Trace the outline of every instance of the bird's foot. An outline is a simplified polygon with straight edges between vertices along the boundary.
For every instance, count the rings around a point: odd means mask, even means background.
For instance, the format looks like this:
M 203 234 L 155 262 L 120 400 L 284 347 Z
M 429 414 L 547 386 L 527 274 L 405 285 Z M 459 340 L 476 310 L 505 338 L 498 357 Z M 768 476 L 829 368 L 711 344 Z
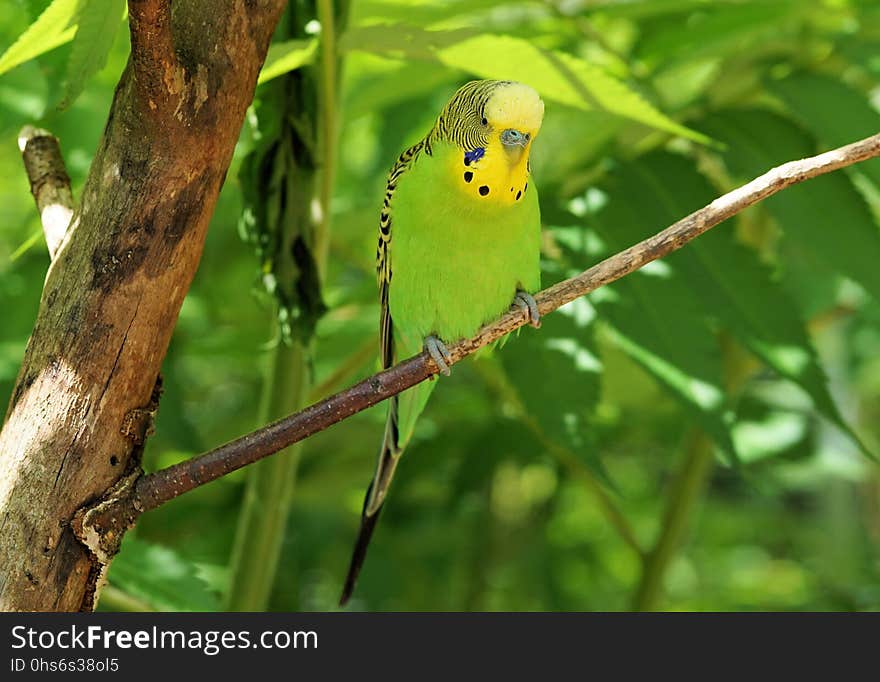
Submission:
M 426 337 L 424 343 L 424 349 L 430 356 L 437 366 L 440 372 L 445 376 L 449 376 L 451 372 L 449 365 L 452 364 L 452 357 L 445 345 L 438 337 L 432 334 Z
M 540 328 L 541 324 L 541 319 L 536 300 L 528 293 L 520 289 L 514 297 L 512 307 L 517 308 L 527 314 L 529 318 L 529 324 L 535 328 Z

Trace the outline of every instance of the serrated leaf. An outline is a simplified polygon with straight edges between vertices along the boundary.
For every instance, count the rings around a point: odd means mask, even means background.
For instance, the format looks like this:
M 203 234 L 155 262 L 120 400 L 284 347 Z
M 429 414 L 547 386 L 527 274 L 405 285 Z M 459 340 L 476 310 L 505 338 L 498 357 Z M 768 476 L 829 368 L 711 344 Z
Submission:
M 529 416 L 536 421 L 542 432 L 548 439 L 580 455 L 584 462 L 601 478 L 607 481 L 607 476 L 597 456 L 590 438 L 589 421 L 599 397 L 599 380 L 601 368 L 593 337 L 595 312 L 586 300 L 578 299 L 543 319 L 541 330 L 536 333 L 527 328 L 508 341 L 498 357 L 510 381 Z M 548 377 L 552 378 L 553 390 L 547 391 Z
M 850 87 L 843 82 L 823 75 L 808 73 L 798 73 L 781 80 L 769 83 L 769 89 L 784 100 L 793 116 L 804 124 L 822 142 L 832 147 L 842 146 L 877 133 L 880 129 L 880 114 L 871 104 L 866 95 Z M 880 189 L 880 159 L 870 159 L 859 164 L 855 169 L 869 177 L 876 186 Z
M 89 79 L 106 65 L 108 55 L 117 34 L 126 7 L 125 0 L 80 0 L 77 15 L 77 28 L 67 65 L 64 91 L 58 107 L 62 110 L 70 106 L 83 90 Z
M 0 75 L 23 63 L 41 55 L 71 40 L 77 30 L 74 24 L 79 0 L 54 0 L 45 10 L 0 57 Z
M 626 121 L 603 111 L 593 111 L 587 112 L 567 107 L 556 107 L 553 112 L 554 124 L 542 130 L 540 140 L 531 157 L 532 172 L 536 178 L 540 178 L 542 186 L 557 184 L 562 195 L 571 194 L 571 184 L 583 186 L 583 180 L 579 179 L 584 168 L 597 159 L 626 125 Z
M 678 269 L 702 304 L 706 315 L 714 318 L 771 368 L 798 385 L 810 396 L 817 411 L 837 426 L 867 452 L 840 414 L 829 391 L 826 378 L 794 301 L 782 287 L 769 268 L 759 260 L 756 254 L 737 241 L 731 225 L 721 225 L 705 234 L 668 258 L 668 263 Z M 641 238 L 648 236 L 713 200 L 716 192 L 687 159 L 663 152 L 642 156 L 637 162 L 622 166 L 618 173 L 622 186 L 638 188 L 640 210 L 658 219 L 657 225 L 646 221 Z
M 733 424 L 733 415 L 726 403 L 722 380 L 722 365 L 719 348 L 703 317 L 702 312 L 679 277 L 667 272 L 655 277 L 656 281 L 647 281 L 644 273 L 635 273 L 613 286 L 617 296 L 609 297 L 606 293 L 593 297 L 601 318 L 610 324 L 615 343 L 646 370 L 669 391 L 712 439 L 730 462 L 737 462 L 737 457 L 730 430 Z
M 217 611 L 222 608 L 218 597 L 197 574 L 196 567 L 170 548 L 140 540 L 133 536 L 126 536 L 120 551 L 111 564 L 108 577 L 111 584 L 161 610 L 172 611 Z
M 806 183 L 790 187 L 762 203 L 783 229 L 783 247 L 791 256 L 803 260 L 807 278 L 817 279 L 817 273 L 830 270 L 854 280 L 876 299 L 880 301 L 880 233 L 864 200 L 845 173 L 834 173 L 810 180 Z M 741 179 L 751 179 L 784 162 L 810 156 L 817 152 L 816 140 L 793 122 L 777 114 L 762 110 L 738 110 L 719 114 L 703 119 L 703 125 L 717 139 L 727 145 L 723 157 L 730 170 Z
M 434 0 L 360 0 L 352 5 L 351 24 L 372 23 L 378 20 L 405 20 L 423 27 L 455 17 L 459 18 L 505 4 L 509 4 L 509 0 L 445 0 L 441 3 Z
M 407 25 L 397 24 L 359 28 L 348 31 L 339 43 L 343 49 L 365 51 L 392 57 L 435 61 L 482 78 L 517 80 L 532 85 L 546 98 L 584 110 L 600 109 L 663 131 L 705 143 L 709 143 L 709 138 L 673 121 L 621 81 L 590 63 L 566 53 L 541 48 L 522 38 L 502 35 L 476 34 L 474 30 L 428 31 Z
M 317 39 L 304 39 L 302 40 L 290 40 L 272 44 L 269 49 L 262 69 L 258 78 L 258 84 L 264 83 L 272 79 L 311 63 L 314 58 L 317 47 Z
M 725 396 L 720 350 L 714 333 L 707 323 L 701 303 L 682 274 L 664 260 L 650 264 L 610 286 L 600 289 L 591 296 L 601 319 L 611 326 L 613 340 L 667 389 L 711 438 L 730 461 L 737 461 L 730 430 L 734 419 Z M 665 215 L 659 214 L 656 206 L 634 201 L 641 188 L 619 174 L 612 174 L 602 183 L 603 199 L 585 219 L 597 234 L 604 251 L 610 254 L 628 247 L 667 224 Z M 573 258 L 580 257 L 579 265 L 587 265 L 586 252 L 593 261 L 596 255 L 585 235 L 581 234 L 584 241 L 580 249 L 574 242 L 563 243 L 563 249 Z
M 428 30 L 405 23 L 385 23 L 367 26 L 351 28 L 340 37 L 339 48 L 343 51 L 360 51 L 392 58 L 428 61 L 439 61 L 436 51 L 479 35 L 479 30 L 471 28 L 440 30 Z
M 383 60 L 383 68 L 375 73 L 359 73 L 345 89 L 345 101 L 344 106 L 347 116 L 353 119 L 364 114 L 381 110 L 390 111 L 399 103 L 435 93 L 449 86 L 452 79 L 451 74 L 442 65 L 430 63 L 408 63 L 394 64 Z M 403 111 L 407 115 L 411 112 Z

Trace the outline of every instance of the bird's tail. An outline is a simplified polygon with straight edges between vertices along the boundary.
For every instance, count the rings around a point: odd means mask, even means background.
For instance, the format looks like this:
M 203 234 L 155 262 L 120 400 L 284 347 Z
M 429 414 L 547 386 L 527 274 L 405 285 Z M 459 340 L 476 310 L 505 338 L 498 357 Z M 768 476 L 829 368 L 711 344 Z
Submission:
M 348 602 L 354 589 L 358 576 L 366 556 L 367 550 L 387 493 L 395 472 L 402 450 L 399 446 L 398 419 L 398 397 L 394 396 L 391 400 L 384 436 L 375 474 L 366 493 L 360 527 L 339 604 L 343 606 Z

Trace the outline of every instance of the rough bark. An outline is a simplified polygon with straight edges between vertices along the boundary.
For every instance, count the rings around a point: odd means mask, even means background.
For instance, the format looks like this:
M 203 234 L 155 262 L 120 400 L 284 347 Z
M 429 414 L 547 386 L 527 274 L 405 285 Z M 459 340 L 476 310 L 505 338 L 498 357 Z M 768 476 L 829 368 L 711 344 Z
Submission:
M 167 0 L 129 0 L 133 53 L 123 74 L 69 234 L 50 267 L 35 324 L 0 435 L 0 610 L 91 610 L 101 577 L 123 530 L 98 544 L 73 519 L 76 510 L 113 492 L 120 494 L 139 472 L 139 457 L 157 405 L 159 372 L 182 301 L 198 266 L 208 224 L 273 30 L 285 0 L 194 0 L 172 4 Z
M 70 182 L 60 149 L 59 141 L 47 131 L 28 125 L 23 128 L 19 135 L 19 145 L 34 200 L 41 217 L 45 240 L 50 257 L 54 259 L 60 249 L 72 218 L 74 205 Z

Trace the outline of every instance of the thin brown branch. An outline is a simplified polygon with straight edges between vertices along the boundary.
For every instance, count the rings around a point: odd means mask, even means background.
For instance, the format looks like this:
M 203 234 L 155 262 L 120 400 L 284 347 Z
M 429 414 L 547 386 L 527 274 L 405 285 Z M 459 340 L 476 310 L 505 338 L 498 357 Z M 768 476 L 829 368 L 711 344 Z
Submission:
M 18 141 L 30 186 L 40 217 L 50 257 L 54 259 L 63 242 L 73 215 L 74 204 L 70 181 L 62 156 L 58 139 L 46 130 L 27 125 L 20 131 Z
M 152 509 L 188 491 L 285 448 L 437 374 L 439 370 L 427 354 L 423 353 L 406 360 L 312 406 L 192 459 L 142 477 L 134 484 L 132 497 L 123 509 L 114 509 L 96 521 L 98 532 L 118 515 L 130 515 L 132 508 L 138 513 Z M 814 157 L 787 163 L 728 193 L 655 235 L 603 261 L 580 274 L 546 289 L 535 296 L 541 314 L 545 315 L 574 300 L 637 270 L 646 264 L 669 254 L 730 217 L 789 186 L 880 155 L 880 138 L 880 134 Z M 526 315 L 515 310 L 484 327 L 473 337 L 448 345 L 452 362 L 456 362 L 527 323 Z

